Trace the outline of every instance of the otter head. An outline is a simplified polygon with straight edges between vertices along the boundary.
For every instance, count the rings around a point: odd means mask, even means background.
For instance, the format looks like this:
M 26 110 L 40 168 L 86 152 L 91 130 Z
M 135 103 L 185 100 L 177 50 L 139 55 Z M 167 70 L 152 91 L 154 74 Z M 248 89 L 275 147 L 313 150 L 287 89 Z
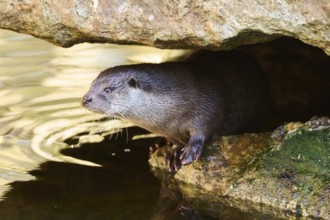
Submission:
M 146 82 L 142 82 L 142 80 L 138 79 L 136 75 L 133 70 L 128 67 L 124 66 L 120 66 L 118 67 L 110 68 L 100 73 L 97 78 L 93 81 L 89 90 L 83 97 L 81 102 L 82 106 L 93 112 L 104 114 L 115 117 L 124 118 L 131 118 L 139 104 L 139 100 L 143 99 L 143 94 L 150 90 L 150 86 Z M 139 78 L 143 78 L 142 74 Z

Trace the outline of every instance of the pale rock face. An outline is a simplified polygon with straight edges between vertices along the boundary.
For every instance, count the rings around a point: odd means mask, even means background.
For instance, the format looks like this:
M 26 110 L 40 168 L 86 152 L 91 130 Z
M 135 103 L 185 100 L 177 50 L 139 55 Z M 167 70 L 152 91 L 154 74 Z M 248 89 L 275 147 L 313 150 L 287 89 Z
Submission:
M 330 4 L 328 0 L 295 1 L 291 0 L 272 0 L 262 1 L 248 0 L 244 1 L 234 0 L 212 0 L 208 1 L 200 0 L 138 0 L 115 0 L 111 1 L 99 0 L 88 1 L 82 0 L 53 1 L 48 0 L 11 0 L 7 1 L 0 1 L 0 28 L 9 29 L 23 33 L 27 33 L 65 47 L 71 46 L 77 43 L 86 42 L 97 42 L 141 44 L 164 48 L 197 48 L 220 49 L 231 49 L 243 44 L 251 44 L 268 41 L 281 36 L 287 36 L 299 39 L 307 44 L 322 48 L 329 56 L 330 52 Z

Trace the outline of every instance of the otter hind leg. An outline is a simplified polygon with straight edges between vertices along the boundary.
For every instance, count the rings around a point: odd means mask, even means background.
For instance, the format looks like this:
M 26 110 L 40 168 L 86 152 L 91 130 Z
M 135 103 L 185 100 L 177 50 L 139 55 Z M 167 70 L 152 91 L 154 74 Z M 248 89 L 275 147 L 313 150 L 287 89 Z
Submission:
M 184 166 L 185 165 L 192 163 L 195 160 L 199 159 L 201 155 L 203 146 L 204 145 L 205 137 L 200 135 L 192 135 L 187 143 L 182 150 L 181 157 L 180 155 L 181 162 Z
M 169 167 L 170 172 L 174 173 L 178 171 L 181 167 L 182 165 L 180 157 L 182 149 L 182 146 L 177 144 L 173 144 L 171 150 L 166 156 L 165 161 L 165 165 Z
M 183 146 L 176 141 L 172 141 L 165 138 L 160 137 L 154 144 L 149 147 L 149 156 L 151 157 L 152 154 L 158 149 L 162 147 L 169 146 L 171 147 L 170 151 L 167 151 L 165 157 L 165 166 L 167 166 L 168 167 L 170 172 L 174 173 L 178 171 L 181 167 L 182 165 L 180 157 L 182 150 Z
M 158 149 L 165 146 L 171 146 L 173 145 L 170 141 L 163 137 L 159 137 L 149 148 L 149 156 L 151 157 L 152 154 Z

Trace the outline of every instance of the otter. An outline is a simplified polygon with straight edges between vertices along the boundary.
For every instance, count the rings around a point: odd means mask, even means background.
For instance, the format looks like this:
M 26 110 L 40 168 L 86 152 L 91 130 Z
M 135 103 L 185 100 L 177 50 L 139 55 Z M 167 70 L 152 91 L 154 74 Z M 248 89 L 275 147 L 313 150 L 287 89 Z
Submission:
M 246 55 L 239 52 L 213 52 L 203 51 L 183 62 L 168 62 L 157 64 L 137 64 L 117 66 L 102 71 L 92 83 L 90 89 L 82 98 L 82 106 L 91 111 L 126 120 L 140 127 L 165 137 L 173 144 L 172 151 L 169 161 L 171 171 L 177 171 L 183 165 L 189 164 L 200 158 L 204 144 L 215 137 L 250 132 L 256 132 L 259 128 L 267 111 L 268 101 L 268 84 L 265 76 L 255 61 Z

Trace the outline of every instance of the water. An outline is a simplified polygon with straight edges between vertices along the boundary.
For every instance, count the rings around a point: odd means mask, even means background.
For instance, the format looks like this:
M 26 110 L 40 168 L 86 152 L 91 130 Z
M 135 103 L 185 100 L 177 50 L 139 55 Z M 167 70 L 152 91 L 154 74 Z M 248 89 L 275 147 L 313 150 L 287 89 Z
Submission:
M 148 161 L 148 147 L 155 139 L 133 139 L 134 135 L 149 135 L 146 131 L 118 121 L 113 121 L 83 109 L 80 105 L 81 98 L 88 89 L 91 82 L 101 70 L 117 65 L 141 62 L 159 62 L 181 56 L 183 51 L 161 50 L 145 47 L 122 46 L 95 44 L 81 44 L 68 49 L 60 48 L 31 36 L 0 30 L 0 219 L 151 219 L 159 196 L 160 183 L 149 170 Z

